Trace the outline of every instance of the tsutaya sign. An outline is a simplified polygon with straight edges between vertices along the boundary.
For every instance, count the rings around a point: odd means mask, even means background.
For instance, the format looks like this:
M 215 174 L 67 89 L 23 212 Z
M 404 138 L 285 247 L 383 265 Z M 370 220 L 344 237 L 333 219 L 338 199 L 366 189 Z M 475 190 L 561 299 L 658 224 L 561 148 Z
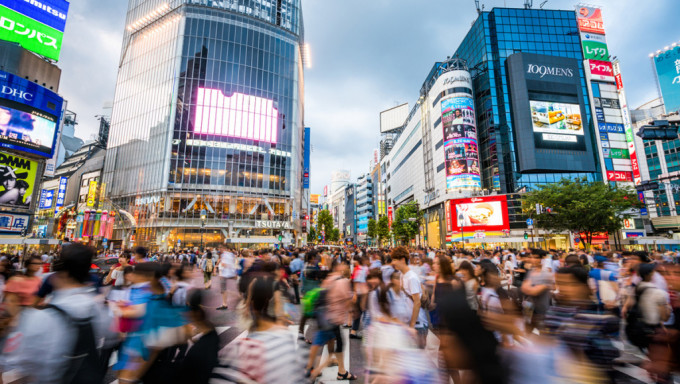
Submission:
M 255 227 L 257 228 L 276 229 L 292 229 L 292 224 L 291 222 L 279 221 L 261 221 L 257 220 L 256 223 Z
M 135 202 L 135 206 L 139 206 L 151 204 L 155 204 L 160 202 L 160 196 L 147 196 L 149 197 L 144 197 L 136 198 Z

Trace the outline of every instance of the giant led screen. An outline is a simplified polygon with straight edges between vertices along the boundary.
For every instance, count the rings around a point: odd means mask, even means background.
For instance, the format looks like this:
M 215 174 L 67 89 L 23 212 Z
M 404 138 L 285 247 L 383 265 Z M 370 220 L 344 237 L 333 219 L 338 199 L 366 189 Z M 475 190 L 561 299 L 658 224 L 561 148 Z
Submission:
M 481 182 L 478 150 L 473 99 L 469 97 L 451 97 L 441 101 L 443 135 L 447 190 L 463 190 L 481 188 Z
M 577 104 L 530 100 L 532 126 L 534 134 L 536 147 L 544 148 L 565 149 L 569 148 L 574 149 L 585 149 L 583 122 L 579 104 Z
M 240 138 L 273 143 L 277 143 L 278 121 L 278 111 L 272 100 L 235 92 L 230 96 L 225 96 L 221 90 L 204 88 L 198 88 L 196 103 L 196 112 L 194 126 L 194 133 L 198 134 Z
M 461 229 L 469 231 L 495 231 L 509 229 L 509 224 L 507 203 L 507 199 L 505 195 L 499 195 L 497 196 L 479 197 L 450 200 L 452 216 L 452 226 L 456 231 Z
M 56 94 L 43 87 L 14 75 L 0 71 L 0 147 L 8 148 L 48 158 L 52 156 L 57 131 L 62 109 L 63 99 Z

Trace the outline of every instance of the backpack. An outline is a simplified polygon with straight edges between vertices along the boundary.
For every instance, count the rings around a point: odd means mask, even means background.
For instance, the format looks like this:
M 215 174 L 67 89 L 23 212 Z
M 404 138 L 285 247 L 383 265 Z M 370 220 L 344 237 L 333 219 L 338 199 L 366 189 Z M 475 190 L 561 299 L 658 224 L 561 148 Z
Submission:
M 210 273 L 212 273 L 214 268 L 212 259 L 207 259 L 209 260 L 206 260 L 205 272 Z
M 640 298 L 649 287 L 646 287 L 640 290 L 636 288 L 635 293 L 635 303 L 626 314 L 626 323 L 625 332 L 628 339 L 633 345 L 641 349 L 646 348 L 649 343 L 649 336 L 651 333 L 650 327 L 645 324 L 642 319 L 643 317 L 640 305 Z
M 75 328 L 76 339 L 72 351 L 66 355 L 68 367 L 63 376 L 61 382 L 71 384 L 89 384 L 100 383 L 103 381 L 107 368 L 107 364 L 102 363 L 99 352 L 96 346 L 96 342 L 91 317 L 85 318 L 75 318 L 71 316 L 62 309 L 53 305 L 49 304 L 44 307 L 53 309 L 64 318 L 71 327 Z
M 304 316 L 310 318 L 314 317 L 314 312 L 316 304 L 322 289 L 317 287 L 307 292 L 301 300 L 302 304 L 302 308 Z

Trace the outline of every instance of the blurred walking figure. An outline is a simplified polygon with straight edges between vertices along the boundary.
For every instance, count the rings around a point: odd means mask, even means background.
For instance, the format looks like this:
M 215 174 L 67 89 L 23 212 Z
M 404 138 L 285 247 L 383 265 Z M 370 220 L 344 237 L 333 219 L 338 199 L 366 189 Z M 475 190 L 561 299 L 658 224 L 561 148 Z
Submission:
M 261 274 L 256 276 L 251 280 L 247 290 L 246 305 L 252 317 L 252 326 L 247 338 L 240 339 L 228 347 L 215 369 L 210 383 L 214 384 L 227 383 L 256 383 L 260 384 L 281 383 L 304 383 L 303 368 L 303 361 L 299 358 L 300 354 L 295 348 L 295 342 L 288 329 L 277 324 L 276 319 L 271 313 L 270 308 L 273 304 L 274 294 L 273 276 Z
M 214 273 L 215 264 L 213 260 L 212 253 L 209 251 L 207 251 L 204 258 L 201 262 L 201 268 L 203 272 L 204 276 L 204 285 L 206 290 L 211 289 L 213 271 Z
M 111 319 L 96 298 L 92 288 L 88 286 L 90 265 L 94 256 L 94 250 L 81 244 L 72 244 L 62 248 L 61 254 L 53 266 L 54 274 L 51 280 L 54 287 L 54 292 L 49 303 L 44 310 L 26 309 L 19 320 L 18 328 L 9 338 L 0 356 L 0 378 L 2 373 L 11 370 L 16 370 L 26 378 L 27 382 L 46 383 L 100 383 L 106 372 L 107 364 L 100 361 L 100 347 L 109 345 L 115 336 L 110 331 Z

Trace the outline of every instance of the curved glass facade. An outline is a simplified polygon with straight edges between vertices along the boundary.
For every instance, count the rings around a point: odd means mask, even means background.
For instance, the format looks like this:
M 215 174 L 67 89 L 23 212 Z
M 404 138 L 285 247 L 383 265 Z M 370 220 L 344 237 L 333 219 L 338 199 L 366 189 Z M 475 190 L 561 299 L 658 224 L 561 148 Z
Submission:
M 301 159 L 303 116 L 303 73 L 301 59 L 302 26 L 299 0 L 258 1 L 244 0 L 186 0 L 169 3 L 148 0 L 131 1 L 116 91 L 104 179 L 108 196 L 116 208 L 126 210 L 136 223 L 135 243 L 163 248 L 199 246 L 199 236 L 203 245 L 214 246 L 224 242 L 256 244 L 278 242 L 278 235 L 293 235 L 296 228 L 295 213 L 299 211 L 301 191 Z M 116 233 L 121 240 L 131 232 L 123 229 Z

